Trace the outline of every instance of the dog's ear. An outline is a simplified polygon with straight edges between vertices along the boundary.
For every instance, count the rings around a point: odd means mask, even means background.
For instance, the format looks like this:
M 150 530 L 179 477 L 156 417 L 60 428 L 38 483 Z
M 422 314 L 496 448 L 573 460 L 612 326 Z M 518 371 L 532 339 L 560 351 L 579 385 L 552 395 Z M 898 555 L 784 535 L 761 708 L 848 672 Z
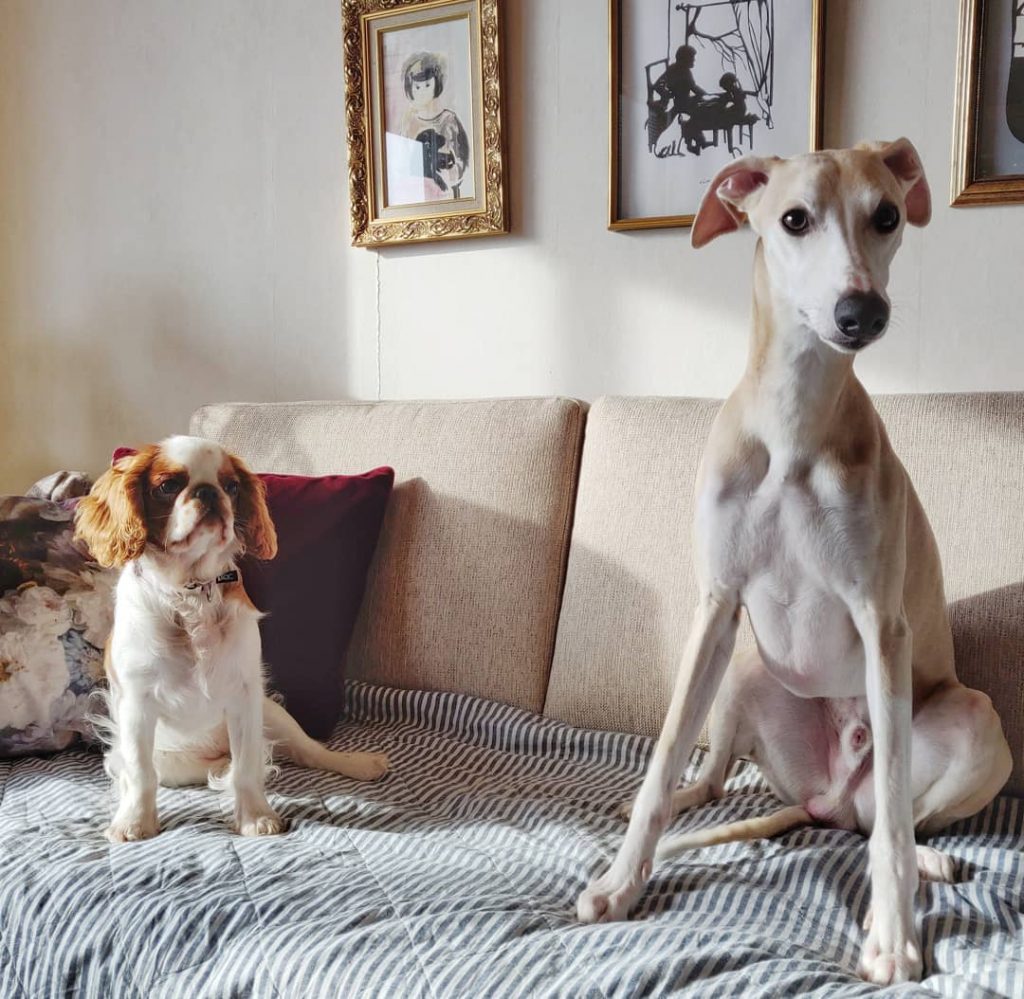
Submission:
M 273 559 L 277 553 L 277 540 L 276 531 L 266 501 L 266 489 L 262 480 L 251 472 L 241 459 L 232 455 L 231 459 L 239 484 L 236 515 L 236 530 L 242 541 L 246 552 L 261 560 Z
M 738 229 L 752 206 L 754 197 L 760 193 L 767 181 L 773 161 L 758 157 L 744 157 L 724 167 L 716 176 L 702 198 L 691 232 L 691 246 L 700 248 L 718 236 Z
M 931 215 L 931 201 L 929 188 L 920 158 L 913 144 L 906 138 L 901 138 L 895 141 L 885 144 L 878 150 L 880 157 L 902 186 L 905 194 L 905 206 L 907 222 L 916 226 L 924 226 L 929 222 Z
M 148 537 L 143 492 L 148 480 L 148 470 L 158 450 L 152 446 L 119 460 L 98 478 L 88 495 L 80 501 L 75 512 L 75 538 L 84 542 L 95 560 L 104 567 L 117 568 L 140 557 L 144 552 Z

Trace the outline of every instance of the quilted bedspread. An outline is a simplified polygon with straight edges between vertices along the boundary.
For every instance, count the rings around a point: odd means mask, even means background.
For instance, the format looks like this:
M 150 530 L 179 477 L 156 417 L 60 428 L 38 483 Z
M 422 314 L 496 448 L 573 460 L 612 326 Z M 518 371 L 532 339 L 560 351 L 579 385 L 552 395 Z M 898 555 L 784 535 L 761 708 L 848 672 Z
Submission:
M 99 756 L 86 752 L 0 761 L 0 996 L 5 999 L 146 997 L 428 997 L 799 996 L 892 994 L 962 996 L 1024 996 L 1024 803 L 1002 797 L 983 813 L 931 841 L 956 859 L 957 884 L 921 884 L 915 907 L 925 952 L 925 981 L 878 991 L 855 977 L 867 904 L 866 842 L 854 833 L 806 827 L 771 841 L 709 847 L 661 864 L 629 923 L 583 927 L 573 920 L 574 900 L 588 878 L 608 864 L 624 830 L 615 808 L 638 788 L 651 744 L 641 737 L 576 730 L 508 707 L 459 695 L 397 691 L 350 683 L 346 717 L 331 742 L 338 748 L 386 750 L 395 769 L 376 785 L 285 765 L 270 784 L 271 799 L 292 825 L 282 837 L 246 840 L 229 832 L 225 798 L 205 788 L 160 790 L 162 834 L 152 841 L 112 847 L 101 837 L 111 799 Z M 777 804 L 747 764 L 733 776 L 728 797 L 677 819 L 675 830 L 767 812 Z

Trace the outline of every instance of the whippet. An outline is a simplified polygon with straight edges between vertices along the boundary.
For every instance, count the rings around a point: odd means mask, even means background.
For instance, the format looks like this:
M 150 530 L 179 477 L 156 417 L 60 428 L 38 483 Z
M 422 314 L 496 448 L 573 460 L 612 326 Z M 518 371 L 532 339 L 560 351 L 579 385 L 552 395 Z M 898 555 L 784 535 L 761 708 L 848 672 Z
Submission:
M 913 899 L 920 876 L 952 879 L 952 862 L 937 851 L 915 846 L 915 829 L 927 833 L 984 808 L 1008 779 L 1013 760 L 989 697 L 958 683 L 938 550 L 924 511 L 867 393 L 852 371 L 856 353 L 883 335 L 889 321 L 888 275 L 905 223 L 923 227 L 930 219 L 930 194 L 919 157 L 908 139 L 894 142 L 780 159 L 745 157 L 722 169 L 703 198 L 690 238 L 695 248 L 737 228 L 746 216 L 759 238 L 755 254 L 752 340 L 746 373 L 715 419 L 698 473 L 695 548 L 700 597 L 665 721 L 642 785 L 631 808 L 626 836 L 609 870 L 587 887 L 578 900 L 578 917 L 587 922 L 625 918 L 650 876 L 658 838 L 674 813 L 720 795 L 733 757 L 753 757 L 786 808 L 774 815 L 683 839 L 676 847 L 774 834 L 801 823 L 818 822 L 868 832 L 872 899 L 859 973 L 877 984 L 918 978 L 922 959 L 913 919 Z M 696 784 L 677 792 L 677 782 L 710 709 L 710 750 Z M 730 664 L 740 613 L 746 607 L 757 649 Z

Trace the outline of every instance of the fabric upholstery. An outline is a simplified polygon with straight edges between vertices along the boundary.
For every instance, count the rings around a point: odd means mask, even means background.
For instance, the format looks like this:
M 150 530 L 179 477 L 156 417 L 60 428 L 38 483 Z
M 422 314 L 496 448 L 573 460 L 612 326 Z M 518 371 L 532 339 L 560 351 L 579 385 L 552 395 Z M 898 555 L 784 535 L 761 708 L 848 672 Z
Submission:
M 382 463 L 395 467 L 396 481 L 348 658 L 347 675 L 400 687 L 463 691 L 539 711 L 543 706 L 563 579 L 584 413 L 582 404 L 563 398 L 446 402 L 223 404 L 205 407 L 193 416 L 192 432 L 219 440 L 261 471 L 314 475 L 351 472 Z
M 222 797 L 204 787 L 160 789 L 162 833 L 153 840 L 122 846 L 105 843 L 100 832 L 109 819 L 108 781 L 98 755 L 76 752 L 0 763 L 0 995 L 7 999 L 391 999 L 629 999 L 652 997 L 760 999 L 892 996 L 902 999 L 1024 996 L 1021 934 L 1024 923 L 1024 802 L 1003 798 L 929 841 L 952 858 L 959 884 L 923 881 L 913 903 L 922 943 L 923 981 L 880 990 L 856 978 L 868 908 L 868 842 L 853 831 L 805 826 L 768 841 L 722 844 L 659 862 L 631 920 L 582 927 L 575 919 L 575 896 L 611 859 L 625 829 L 616 805 L 634 795 L 650 757 L 651 741 L 632 735 L 586 732 L 506 706 L 455 694 L 384 689 L 350 684 L 346 720 L 334 733 L 333 749 L 387 751 L 395 769 L 381 781 L 367 784 L 285 763 L 268 784 L 269 801 L 291 825 L 284 837 L 247 838 L 234 835 Z M 745 766 L 727 782 L 727 797 L 675 819 L 673 833 L 766 814 L 778 807 L 753 767 Z
M 594 404 L 589 415 L 563 605 L 545 714 L 582 726 L 652 734 L 660 727 L 696 599 L 691 540 L 694 483 L 707 432 L 720 403 L 706 400 L 604 398 Z M 886 396 L 876 401 L 893 443 L 919 493 L 941 550 L 961 680 L 992 695 L 1013 749 L 1016 768 L 1009 789 L 1024 793 L 1024 511 L 1024 393 Z M 737 645 L 753 642 L 746 622 Z
M 709 429 L 721 403 L 716 400 L 608 397 L 597 400 L 589 411 L 565 589 L 545 714 L 579 726 L 656 735 L 669 700 L 678 659 L 687 636 L 697 591 L 691 557 L 695 475 Z

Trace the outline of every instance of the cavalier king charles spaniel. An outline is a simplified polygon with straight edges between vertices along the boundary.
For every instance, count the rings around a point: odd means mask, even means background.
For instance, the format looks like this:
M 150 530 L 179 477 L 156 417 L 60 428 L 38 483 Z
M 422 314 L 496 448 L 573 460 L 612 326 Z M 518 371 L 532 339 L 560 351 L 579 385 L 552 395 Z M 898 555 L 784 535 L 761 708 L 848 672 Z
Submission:
M 379 779 L 388 769 L 387 757 L 375 753 L 334 753 L 309 737 L 283 707 L 264 695 L 258 611 L 244 589 L 235 560 L 245 551 L 262 560 L 276 556 L 277 538 L 266 505 L 264 484 L 238 459 L 211 441 L 179 435 L 120 459 L 100 477 L 76 510 L 76 532 L 100 564 L 122 569 L 117 585 L 113 631 L 106 647 L 105 665 L 109 681 L 110 733 L 105 767 L 117 786 L 118 807 L 105 836 L 112 842 L 141 840 L 158 834 L 156 791 L 158 782 L 168 787 L 207 782 L 233 790 L 235 827 L 244 836 L 282 833 L 285 824 L 265 799 L 264 780 L 270 750 L 275 747 L 300 764 L 363 780 Z

